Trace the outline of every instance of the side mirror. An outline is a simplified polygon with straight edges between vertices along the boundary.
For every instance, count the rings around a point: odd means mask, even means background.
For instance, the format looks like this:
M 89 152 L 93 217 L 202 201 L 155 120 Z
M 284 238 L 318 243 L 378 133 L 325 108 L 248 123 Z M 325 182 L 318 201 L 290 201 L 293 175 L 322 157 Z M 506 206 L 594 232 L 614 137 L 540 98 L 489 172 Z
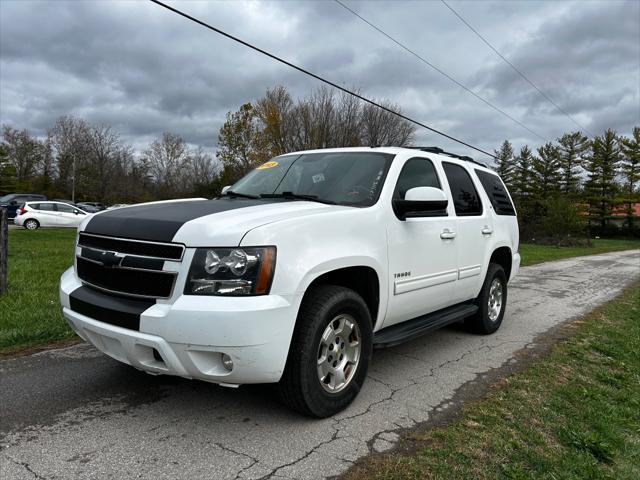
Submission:
M 78 215 L 79 213 L 80 215 L 80 211 L 76 209 L 75 211 L 74 209 L 74 214 Z
M 224 186 L 221 191 L 221 193 L 223 196 L 226 192 L 228 190 L 232 187 L 230 186 Z
M 14 206 L 18 205 L 18 202 L 15 200 L 14 200 L 10 202 L 10 205 Z
M 444 192 L 438 188 L 430 187 L 415 187 L 407 191 L 404 199 L 394 199 L 392 202 L 393 211 L 399 219 L 404 221 L 408 218 L 423 217 L 447 216 L 446 208 L 448 204 L 448 200 Z

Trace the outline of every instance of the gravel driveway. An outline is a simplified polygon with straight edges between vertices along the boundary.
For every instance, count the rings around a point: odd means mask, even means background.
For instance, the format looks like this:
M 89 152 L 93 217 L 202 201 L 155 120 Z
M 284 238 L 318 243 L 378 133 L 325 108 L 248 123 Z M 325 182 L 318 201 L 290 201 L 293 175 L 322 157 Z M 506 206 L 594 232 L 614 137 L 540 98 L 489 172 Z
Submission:
M 492 336 L 476 336 L 453 326 L 389 350 L 376 351 L 367 382 L 353 406 L 333 418 L 319 421 L 300 417 L 276 403 L 268 386 L 247 386 L 232 390 L 204 383 L 166 377 L 152 377 L 111 360 L 85 344 L 0 362 L 0 475 L 3 479 L 64 478 L 218 479 L 249 478 L 322 478 L 342 473 L 357 459 L 373 451 L 381 451 L 392 447 L 400 430 L 424 422 L 449 406 L 456 391 L 486 373 L 509 363 L 518 350 L 535 346 L 535 340 L 553 327 L 582 314 L 617 295 L 627 284 L 640 278 L 640 251 L 628 251 L 559 261 L 523 268 L 517 280 L 511 285 L 506 317 L 501 330 Z

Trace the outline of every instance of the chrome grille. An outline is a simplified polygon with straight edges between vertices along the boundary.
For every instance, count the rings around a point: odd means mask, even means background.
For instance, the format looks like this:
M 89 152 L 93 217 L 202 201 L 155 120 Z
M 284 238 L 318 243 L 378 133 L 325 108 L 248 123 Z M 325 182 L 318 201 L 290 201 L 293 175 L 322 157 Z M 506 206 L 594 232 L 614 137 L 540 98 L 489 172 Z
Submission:
M 176 281 L 177 272 L 163 271 L 164 261 L 179 262 L 184 254 L 184 246 L 176 244 L 167 244 L 92 235 L 81 233 L 78 242 L 79 251 L 76 262 L 76 273 L 83 283 L 100 290 L 121 295 L 145 298 L 170 298 Z

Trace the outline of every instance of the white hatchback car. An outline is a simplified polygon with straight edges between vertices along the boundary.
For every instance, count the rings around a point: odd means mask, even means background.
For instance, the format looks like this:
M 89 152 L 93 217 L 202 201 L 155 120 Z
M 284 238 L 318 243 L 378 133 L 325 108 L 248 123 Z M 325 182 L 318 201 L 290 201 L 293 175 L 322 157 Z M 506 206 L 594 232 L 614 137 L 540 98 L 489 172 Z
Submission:
M 17 214 L 14 220 L 14 224 L 22 226 L 27 229 L 34 230 L 40 227 L 76 227 L 84 220 L 88 218 L 92 215 L 72 205 L 61 202 L 54 202 L 44 201 L 42 202 L 28 202 L 18 209 Z

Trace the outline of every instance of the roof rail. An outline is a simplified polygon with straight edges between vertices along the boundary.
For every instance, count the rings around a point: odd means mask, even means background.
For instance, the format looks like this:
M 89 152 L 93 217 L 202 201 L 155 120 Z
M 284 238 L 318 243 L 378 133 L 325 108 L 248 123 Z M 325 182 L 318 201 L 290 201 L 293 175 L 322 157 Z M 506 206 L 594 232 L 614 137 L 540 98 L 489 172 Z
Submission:
M 479 162 L 468 156 L 462 156 L 449 152 L 445 151 L 439 147 L 433 146 L 410 146 L 405 148 L 413 149 L 427 152 L 445 155 L 454 158 L 474 163 L 487 168 L 489 167 L 485 164 Z

